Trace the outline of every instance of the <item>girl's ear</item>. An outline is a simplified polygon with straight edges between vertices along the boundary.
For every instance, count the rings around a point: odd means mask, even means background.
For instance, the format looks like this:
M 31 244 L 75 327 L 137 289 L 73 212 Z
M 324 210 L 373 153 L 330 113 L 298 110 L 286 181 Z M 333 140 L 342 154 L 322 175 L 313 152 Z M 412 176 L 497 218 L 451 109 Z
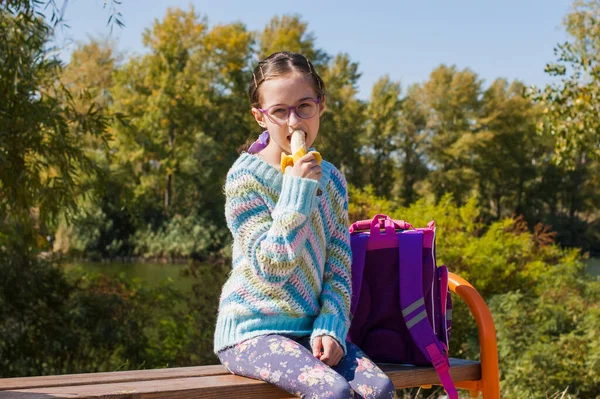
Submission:
M 265 117 L 263 113 L 258 109 L 254 107 L 251 110 L 252 113 L 257 123 L 262 127 L 266 127 L 266 125 L 264 117 Z
M 326 97 L 324 94 L 320 102 L 319 103 L 319 117 L 322 115 L 326 108 Z

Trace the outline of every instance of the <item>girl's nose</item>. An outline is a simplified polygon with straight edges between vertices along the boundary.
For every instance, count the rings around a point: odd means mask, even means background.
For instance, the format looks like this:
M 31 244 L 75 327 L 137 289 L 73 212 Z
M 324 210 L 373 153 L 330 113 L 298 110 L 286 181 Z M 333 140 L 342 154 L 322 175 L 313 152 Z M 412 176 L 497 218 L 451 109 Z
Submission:
M 290 110 L 290 113 L 288 119 L 288 125 L 292 127 L 298 126 L 301 122 L 302 120 L 297 114 L 295 111 L 296 110 Z

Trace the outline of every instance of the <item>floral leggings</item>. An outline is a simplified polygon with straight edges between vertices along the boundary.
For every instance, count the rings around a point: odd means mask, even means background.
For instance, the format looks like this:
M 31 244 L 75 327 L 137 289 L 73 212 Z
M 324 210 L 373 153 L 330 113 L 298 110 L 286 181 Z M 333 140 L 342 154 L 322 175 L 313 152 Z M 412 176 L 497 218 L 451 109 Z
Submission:
M 354 398 L 354 391 L 362 398 L 395 398 L 395 392 L 392 381 L 355 345 L 347 341 L 347 352 L 338 365 L 331 368 L 313 356 L 310 347 L 309 337 L 296 338 L 279 335 L 264 335 L 244 341 L 237 345 L 221 351 L 218 356 L 223 365 L 235 374 L 269 382 L 294 395 L 304 398 L 318 399 L 325 398 L 339 399 Z

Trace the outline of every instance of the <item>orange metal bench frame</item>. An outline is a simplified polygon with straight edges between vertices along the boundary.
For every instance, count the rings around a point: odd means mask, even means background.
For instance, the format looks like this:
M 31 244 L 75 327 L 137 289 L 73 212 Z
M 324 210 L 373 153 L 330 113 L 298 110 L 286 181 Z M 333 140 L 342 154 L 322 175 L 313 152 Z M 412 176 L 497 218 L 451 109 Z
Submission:
M 471 392 L 471 396 L 476 398 L 482 391 L 484 399 L 500 399 L 499 373 L 497 343 L 496 332 L 492 315 L 487 305 L 481 296 L 471 284 L 459 276 L 450 272 L 449 275 L 449 286 L 450 290 L 459 296 L 467 305 L 476 322 L 478 329 L 480 347 L 481 379 L 476 381 L 456 381 L 455 384 L 458 388 L 466 389 Z

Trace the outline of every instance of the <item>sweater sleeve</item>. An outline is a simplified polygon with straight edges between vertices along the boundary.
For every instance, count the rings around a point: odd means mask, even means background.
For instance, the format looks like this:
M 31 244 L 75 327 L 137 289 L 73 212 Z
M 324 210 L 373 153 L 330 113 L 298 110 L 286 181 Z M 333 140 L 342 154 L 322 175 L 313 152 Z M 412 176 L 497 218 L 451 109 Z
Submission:
M 254 176 L 248 173 L 232 173 L 228 175 L 225 187 L 226 200 L 225 211 L 227 224 L 234 237 L 234 245 L 238 245 L 242 253 L 251 265 L 254 273 L 265 282 L 281 287 L 289 278 L 297 265 L 308 234 L 307 220 L 316 203 L 316 191 L 319 183 L 314 180 L 284 175 L 281 194 L 272 212 L 267 205 L 270 190 Z
M 329 335 L 338 341 L 346 354 L 346 339 L 350 324 L 349 316 L 352 291 L 351 290 L 351 272 L 352 256 L 348 226 L 348 198 L 345 178 L 338 170 L 331 175 L 336 199 L 332 202 L 335 206 L 335 218 L 333 230 L 328 246 L 324 274 L 323 287 L 320 297 L 321 310 L 313 325 L 313 331 L 311 335 L 311 345 L 314 338 L 321 335 Z

